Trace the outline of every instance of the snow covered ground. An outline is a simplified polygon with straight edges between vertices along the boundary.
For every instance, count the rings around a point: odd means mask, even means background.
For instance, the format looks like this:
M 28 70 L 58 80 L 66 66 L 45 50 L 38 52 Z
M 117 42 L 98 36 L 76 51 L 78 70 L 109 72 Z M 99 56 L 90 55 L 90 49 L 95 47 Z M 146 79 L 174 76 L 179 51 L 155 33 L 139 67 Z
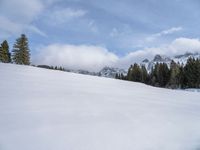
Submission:
M 186 91 L 195 92 L 200 92 L 200 89 L 197 89 L 191 88 L 189 89 L 185 89 Z
M 200 150 L 200 93 L 156 88 L 137 83 L 84 75 L 31 67 L 6 64 L 0 64 L 0 150 Z

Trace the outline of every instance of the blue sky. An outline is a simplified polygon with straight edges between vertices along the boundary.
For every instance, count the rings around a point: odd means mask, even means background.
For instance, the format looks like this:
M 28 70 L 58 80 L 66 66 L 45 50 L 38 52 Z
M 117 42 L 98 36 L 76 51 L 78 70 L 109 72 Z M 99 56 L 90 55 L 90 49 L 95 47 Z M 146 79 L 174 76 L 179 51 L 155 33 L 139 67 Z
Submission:
M 12 45 L 15 40 L 21 33 L 25 33 L 29 39 L 33 62 L 37 64 L 43 63 L 55 65 L 62 65 L 69 68 L 82 69 L 92 69 L 96 64 L 100 68 L 105 65 L 110 65 L 124 67 L 135 61 L 139 61 L 145 57 L 152 57 L 155 53 L 168 54 L 167 49 L 173 54 L 177 54 L 187 51 L 198 51 L 200 30 L 200 1 L 196 0 L 28 0 L 0 0 L 0 40 L 6 39 L 10 42 L 12 50 Z M 50 60 L 57 51 L 59 55 Z M 79 56 L 76 52 L 83 53 Z M 90 57 L 84 55 L 90 53 Z M 96 57 L 96 53 L 102 53 Z M 98 63 L 94 61 L 99 59 Z M 74 60 L 69 62 L 69 59 Z M 89 59 L 93 60 L 90 63 Z M 76 58 L 76 54 L 79 59 Z

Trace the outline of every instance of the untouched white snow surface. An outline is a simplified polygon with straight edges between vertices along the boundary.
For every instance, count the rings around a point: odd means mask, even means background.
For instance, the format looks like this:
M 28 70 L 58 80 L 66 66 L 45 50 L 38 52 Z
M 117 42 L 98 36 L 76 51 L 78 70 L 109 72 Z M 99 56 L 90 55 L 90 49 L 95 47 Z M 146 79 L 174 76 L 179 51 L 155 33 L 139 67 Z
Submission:
M 121 81 L 119 80 L 96 77 L 76 74 L 31 67 L 6 64 L 0 64 L 0 146 L 0 150 L 200 150 L 200 93 L 155 88 L 138 83 Z

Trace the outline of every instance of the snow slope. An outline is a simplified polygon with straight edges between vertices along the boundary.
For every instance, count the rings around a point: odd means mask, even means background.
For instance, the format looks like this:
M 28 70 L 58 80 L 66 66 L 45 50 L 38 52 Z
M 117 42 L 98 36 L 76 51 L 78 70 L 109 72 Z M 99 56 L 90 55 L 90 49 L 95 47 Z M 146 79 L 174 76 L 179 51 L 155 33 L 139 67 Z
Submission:
M 156 88 L 137 83 L 71 73 L 24 66 L 20 66 L 8 64 L 0 64 L 0 75 L 1 79 L 0 84 L 0 150 L 200 150 L 200 93 L 164 89 Z

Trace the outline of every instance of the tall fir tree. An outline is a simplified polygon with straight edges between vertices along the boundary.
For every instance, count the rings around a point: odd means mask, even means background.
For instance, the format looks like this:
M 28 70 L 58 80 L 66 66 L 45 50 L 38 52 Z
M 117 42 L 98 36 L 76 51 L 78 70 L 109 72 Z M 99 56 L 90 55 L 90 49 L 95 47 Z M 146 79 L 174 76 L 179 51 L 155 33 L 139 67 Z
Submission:
M 200 88 L 200 59 L 198 59 L 196 60 L 197 72 L 197 88 Z
M 184 69 L 186 84 L 186 88 L 197 88 L 198 86 L 197 79 L 198 81 L 198 67 L 195 59 L 193 58 L 189 58 L 186 65 L 185 65 Z
M 128 70 L 127 77 L 126 76 L 127 80 L 132 81 L 133 80 L 132 77 L 132 70 L 133 66 L 131 65 Z
M 160 63 L 159 66 L 159 86 L 164 87 L 166 86 L 169 81 L 170 75 L 170 71 L 166 63 Z
M 132 80 L 133 81 L 138 82 L 142 82 L 142 71 L 140 67 L 137 63 L 135 63 L 132 68 L 131 76 Z
M 180 67 L 180 71 L 178 76 L 179 86 L 179 87 L 183 89 L 186 88 L 187 82 L 186 80 L 185 73 L 184 65 L 182 64 Z
M 150 77 L 150 84 L 154 86 L 159 86 L 159 78 L 158 80 L 159 74 L 159 63 L 156 63 L 154 67 L 151 68 Z
M 144 83 L 148 83 L 148 73 L 145 66 L 143 64 L 141 68 L 142 76 L 142 82 Z
M 22 34 L 20 38 L 17 39 L 15 45 L 14 43 L 12 54 L 12 58 L 13 62 L 17 64 L 30 65 L 30 52 L 28 43 L 28 39 L 25 34 Z
M 180 71 L 180 66 L 172 60 L 170 66 L 170 77 L 168 85 L 170 88 L 176 88 L 180 87 L 179 81 Z
M 3 41 L 0 47 L 0 62 L 6 63 L 10 63 L 11 61 L 11 55 L 9 51 L 9 46 L 7 41 L 5 41 L 7 40 Z

